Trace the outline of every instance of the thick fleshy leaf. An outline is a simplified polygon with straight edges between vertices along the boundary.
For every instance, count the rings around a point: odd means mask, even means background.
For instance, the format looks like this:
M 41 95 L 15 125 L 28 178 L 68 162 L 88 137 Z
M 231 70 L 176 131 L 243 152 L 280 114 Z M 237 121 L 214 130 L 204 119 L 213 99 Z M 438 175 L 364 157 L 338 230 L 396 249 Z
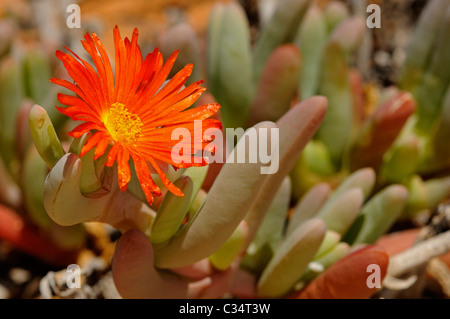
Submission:
M 442 111 L 442 101 L 450 83 L 450 66 L 446 62 L 450 54 L 450 6 L 448 6 L 442 21 L 437 32 L 436 43 L 432 50 L 428 66 L 425 72 L 421 83 L 415 95 L 417 102 L 418 119 L 417 126 L 420 132 L 426 133 L 432 128 Z
M 242 254 L 245 242 L 247 239 L 247 227 L 245 221 L 242 221 L 227 241 L 215 252 L 210 256 L 209 255 L 209 260 L 213 266 L 217 269 L 221 271 L 228 269 L 235 260 L 237 260 L 238 256 Z
M 233 283 L 230 289 L 230 293 L 237 298 L 246 299 L 250 299 L 255 298 L 256 294 L 256 276 L 252 273 L 245 270 L 241 268 L 238 268 L 234 277 Z
M 349 176 L 335 189 L 330 197 L 322 208 L 323 211 L 328 211 L 329 207 L 333 206 L 335 201 L 341 197 L 341 195 L 352 189 L 357 188 L 361 189 L 363 193 L 365 200 L 370 194 L 375 184 L 375 171 L 371 168 L 364 168 L 354 172 Z
M 302 197 L 297 203 L 290 217 L 286 232 L 287 237 L 292 231 L 298 227 L 307 220 L 316 216 L 316 215 L 327 200 L 331 192 L 330 186 L 326 183 L 320 183 L 315 186 Z
M 262 271 L 262 270 L 275 252 L 282 238 L 291 196 L 291 184 L 289 179 L 287 176 L 278 190 L 276 195 L 267 211 L 266 215 L 253 240 L 247 249 L 246 254 L 243 258 L 241 264 L 245 268 L 254 271 Z
M 410 219 L 415 217 L 419 213 L 427 209 L 428 207 L 427 203 L 428 199 L 428 193 L 424 181 L 420 175 L 414 175 L 405 183 L 408 191 L 408 197 L 404 211 L 401 217 L 405 219 Z
M 281 297 L 289 293 L 297 281 L 302 275 L 307 268 L 309 263 L 317 252 L 325 235 L 326 229 L 325 225 L 320 219 L 312 219 L 307 221 L 284 240 L 276 252 L 263 272 L 258 282 L 257 289 L 258 296 L 268 298 Z
M 16 136 L 15 140 L 17 155 L 19 161 L 23 161 L 26 153 L 32 141 L 29 124 L 29 114 L 33 105 L 32 101 L 26 98 L 21 105 L 19 111 L 17 115 L 17 119 L 15 131 L 15 136 Z
M 254 81 L 257 83 L 263 71 L 265 65 L 273 51 L 281 44 L 291 42 L 293 40 L 301 22 L 312 0 L 279 0 L 276 8 L 269 22 L 264 26 L 258 39 L 255 45 L 254 54 Z
M 335 247 L 340 240 L 342 236 L 338 233 L 332 230 L 327 230 L 323 240 L 314 258 L 315 259 L 319 258 L 327 253 Z
M 422 81 L 425 72 L 426 72 L 429 61 L 435 47 L 434 44 L 438 37 L 438 31 L 441 25 L 447 8 L 449 3 L 445 1 L 435 0 L 430 0 L 424 9 L 419 19 L 408 48 L 405 60 L 399 76 L 399 84 L 401 88 L 414 93 L 417 89 Z
M 335 28 L 337 26 L 351 15 L 350 14 L 348 7 L 343 3 L 339 1 L 331 1 L 325 6 L 324 11 L 324 16 L 325 16 L 328 28 L 328 32 L 332 32 Z
M 450 166 L 450 149 L 448 146 L 448 142 L 450 138 L 450 84 L 443 100 L 442 111 L 440 118 L 437 120 L 438 122 L 436 130 L 432 134 L 432 138 L 431 142 L 433 151 L 433 162 L 435 167 L 431 168 L 436 170 Z
M 65 153 L 58 138 L 52 123 L 46 111 L 38 105 L 34 105 L 31 110 L 29 116 L 29 121 L 30 129 L 34 144 L 40 155 L 50 169 L 61 159 L 61 158 Z
M 173 268 L 169 270 L 184 277 L 195 279 L 200 279 L 206 277 L 210 275 L 214 272 L 214 269 L 210 262 L 208 258 L 204 258 L 206 259 L 200 260 L 200 261 L 188 266 L 179 268 Z
M 385 250 L 376 245 L 371 245 L 358 250 L 348 255 L 332 265 L 323 273 L 315 279 L 303 290 L 293 297 L 300 299 L 367 299 L 380 289 L 372 288 L 368 285 L 369 277 L 373 272 L 368 271 L 370 265 L 378 265 L 380 282 L 384 279 L 387 269 L 389 261 L 389 257 Z
M 2 60 L 0 67 L 0 127 L 2 128 L 0 134 L 0 154 L 3 158 L 6 167 L 9 171 L 11 162 L 15 156 L 14 142 L 15 144 L 15 127 L 19 110 L 25 96 L 25 93 L 23 87 L 23 75 L 21 62 L 14 58 L 7 58 Z
M 394 183 L 401 183 L 416 172 L 419 164 L 420 156 L 420 140 L 415 136 L 410 136 L 397 143 L 396 142 L 385 155 L 383 159 L 383 163 L 381 167 L 381 176 L 389 182 Z
M 364 201 L 364 195 L 361 189 L 357 188 L 354 188 L 347 191 L 338 197 L 333 199 L 333 205 L 327 205 L 320 210 L 316 217 L 322 219 L 325 223 L 328 229 L 336 232 L 343 236 L 355 220 L 361 208 Z
M 190 201 L 188 205 L 189 210 L 190 209 L 195 201 L 200 190 L 206 178 L 209 171 L 209 166 L 205 166 L 201 167 L 192 167 L 188 168 L 183 172 L 183 176 L 189 177 L 192 181 L 193 185 L 193 188 L 192 193 L 190 197 Z
M 22 203 L 22 191 L 18 185 L 13 179 L 10 173 L 5 166 L 2 158 L 0 156 L 0 178 L 2 182 L 0 184 L 0 201 L 5 204 L 11 207 L 19 207 Z
M 304 100 L 316 94 L 318 89 L 321 71 L 321 64 L 324 48 L 328 39 L 327 24 L 321 9 L 313 3 L 307 13 L 301 25 L 298 33 L 293 42 L 300 48 L 303 62 L 302 64 L 299 89 L 300 97 L 303 101 Z
M 336 172 L 336 167 L 332 161 L 330 155 L 328 148 L 319 140 L 310 140 L 300 156 L 295 163 L 293 168 L 290 173 L 293 185 L 293 195 L 295 199 L 299 199 L 318 183 L 326 182 L 333 188 L 337 186 L 346 176 L 348 173 L 341 170 Z
M 435 209 L 441 202 L 448 198 L 450 194 L 450 177 L 443 177 L 441 178 L 435 178 L 427 180 L 424 182 L 426 190 L 427 196 L 427 208 L 431 210 Z
M 244 217 L 254 200 L 258 191 L 267 175 L 261 174 L 261 169 L 266 165 L 260 162 L 254 163 L 249 162 L 250 143 L 258 143 L 261 132 L 276 128 L 276 124 L 269 122 L 263 122 L 256 127 L 256 140 L 246 143 L 251 131 L 242 137 L 233 151 L 227 158 L 227 162 L 222 169 L 208 194 L 207 200 L 190 223 L 174 238 L 166 245 L 155 246 L 155 261 L 158 268 L 174 268 L 186 266 L 207 257 L 221 247 L 231 235 Z M 242 152 L 246 157 L 244 163 L 237 162 L 237 156 Z M 271 143 L 278 143 L 272 139 Z M 217 203 L 224 203 L 223 206 Z
M 324 97 L 316 96 L 302 102 L 295 106 L 281 118 L 277 122 L 279 129 L 279 138 L 280 142 L 279 149 L 279 161 L 278 169 L 275 174 L 267 175 L 263 185 L 246 217 L 249 228 L 249 239 L 252 240 L 264 217 L 268 207 L 275 195 L 274 189 L 278 189 L 282 183 L 284 179 L 292 169 L 296 161 L 309 140 L 312 139 L 324 117 L 327 107 L 327 101 Z
M 360 129 L 361 125 L 368 116 L 367 111 L 368 105 L 367 107 L 368 100 L 366 92 L 366 86 L 363 78 L 361 72 L 357 69 L 352 68 L 349 74 L 349 78 L 353 100 L 354 121 L 358 130 Z
M 307 145 L 302 153 L 301 158 L 308 169 L 310 171 L 320 176 L 327 177 L 335 173 L 336 170 L 331 160 L 329 152 L 326 146 L 319 140 L 311 140 Z
M 329 104 L 327 113 L 319 130 L 317 136 L 327 147 L 330 152 L 331 158 L 336 165 L 340 165 L 344 154 L 348 147 L 354 124 L 353 101 L 349 77 L 349 69 L 346 52 L 337 42 L 329 42 L 325 49 L 320 83 L 319 94 L 326 96 Z M 339 139 L 335 138 L 339 135 Z
M 24 158 L 20 181 L 23 194 L 24 203 L 26 208 L 27 217 L 37 226 L 43 231 L 42 235 L 56 246 L 66 251 L 80 249 L 85 244 L 86 234 L 83 224 L 68 226 L 60 226 L 50 219 L 43 205 L 43 189 L 48 170 L 47 166 L 38 153 L 34 146 L 30 145 L 27 153 Z
M 365 21 L 360 17 L 355 16 L 347 19 L 338 25 L 336 27 L 333 31 L 330 36 L 330 41 L 338 43 L 344 50 L 346 52 L 349 54 L 356 51 L 361 44 L 363 39 L 366 28 Z
M 346 243 L 342 242 L 338 242 L 336 245 L 332 246 L 332 248 L 326 251 L 322 254 L 314 258 L 314 262 L 321 264 L 325 269 L 327 268 L 349 253 L 350 251 L 350 246 Z
M 102 181 L 104 177 L 104 166 L 106 162 L 108 151 L 104 152 L 106 153 L 98 159 L 94 161 L 95 153 L 95 147 L 89 151 L 81 158 L 82 164 L 82 170 L 80 178 L 80 190 L 83 194 L 87 194 L 95 192 L 99 190 L 102 186 Z M 83 146 L 93 134 L 89 132 L 80 137 L 73 140 L 69 148 L 69 153 L 73 153 L 79 155 Z
M 394 142 L 403 128 L 407 120 L 413 113 L 415 109 L 415 103 L 411 94 L 407 92 L 402 92 L 397 95 L 382 105 L 378 107 L 374 114 L 367 120 L 353 145 L 351 153 L 351 170 L 366 167 L 371 167 L 378 169 L 382 162 L 384 155 Z
M 241 138 L 235 149 L 228 158 L 228 163 L 232 157 L 235 163 L 229 165 L 225 164 L 210 191 L 207 200 L 192 222 L 175 238 L 167 245 L 155 248 L 157 266 L 164 268 L 181 267 L 195 262 L 208 256 L 220 247 L 229 237 L 242 219 L 246 217 L 249 229 L 249 243 L 253 239 L 275 194 L 272 189 L 278 189 L 305 145 L 312 137 L 320 124 L 326 110 L 326 100 L 322 97 L 315 97 L 301 103 L 292 109 L 275 124 L 270 122 L 264 122 L 259 125 L 257 132 L 272 132 L 279 124 L 279 141 L 277 138 L 269 139 L 268 149 L 279 150 L 279 153 L 272 156 L 272 164 L 278 168 L 277 173 L 270 175 L 262 174 L 263 170 L 272 169 L 265 163 L 249 163 L 248 159 L 243 163 L 236 163 L 236 150 L 244 150 L 248 156 L 248 144 Z M 219 201 L 227 204 L 217 205 Z
M 159 208 L 150 232 L 150 241 L 154 244 L 161 244 L 171 239 L 180 228 L 188 212 L 193 190 L 193 181 L 187 176 L 183 176 L 173 183 L 178 187 L 184 195 L 184 197 L 180 197 L 169 192 L 165 197 L 163 202 Z
M 365 33 L 360 46 L 356 53 L 356 67 L 362 78 L 366 80 L 370 78 L 370 74 L 372 69 L 372 55 L 374 47 L 374 29 L 367 28 L 364 33 Z M 369 4 L 368 0 L 350 0 L 352 15 L 361 17 L 365 23 L 368 16 L 368 8 Z M 373 8 L 371 11 L 373 12 Z
M 208 195 L 208 193 L 202 189 L 201 188 L 193 200 L 191 205 L 189 208 L 189 219 L 193 218 L 202 206 L 206 200 Z
M 10 52 L 12 41 L 15 37 L 16 31 L 17 33 L 16 27 L 16 25 L 15 21 L 7 19 L 3 19 L 0 23 L 0 57 L 3 58 L 6 54 Z
M 29 49 L 25 54 L 23 60 L 23 69 L 26 95 L 35 103 L 42 106 L 48 113 L 51 120 L 58 130 L 67 118 L 63 115 L 54 107 L 57 102 L 57 92 L 61 94 L 61 90 L 56 91 L 49 81 L 52 75 L 51 62 L 47 53 L 40 49 Z
M 47 97 L 50 91 L 50 82 L 47 80 L 51 78 L 51 71 L 48 56 L 46 53 L 40 50 L 28 50 L 24 56 L 23 65 L 24 63 L 24 74 L 26 94 L 37 104 L 43 105 L 48 102 Z
M 102 185 L 102 181 L 104 164 L 106 161 L 106 156 L 103 157 L 102 165 L 98 165 L 94 160 L 95 152 L 94 148 L 89 151 L 81 158 L 82 164 L 82 170 L 80 178 L 80 189 L 81 193 L 86 194 L 93 193 L 101 189 Z
M 116 246 L 115 254 L 112 261 L 112 271 L 115 284 L 121 296 L 127 299 L 169 299 L 200 298 L 206 295 L 206 298 L 219 298 L 224 294 L 229 286 L 231 286 L 233 270 L 214 274 L 210 276 L 195 280 L 190 280 L 165 272 L 154 269 L 154 254 L 152 246 L 146 235 L 138 230 L 129 230 L 120 238 Z M 220 289 L 213 289 L 217 285 Z
M 333 264 L 345 256 L 350 252 L 350 247 L 347 243 L 339 242 L 330 249 L 324 253 L 319 256 L 316 256 L 312 262 L 308 266 L 308 268 L 297 285 L 301 286 L 302 288 L 308 283 Z
M 21 178 L 21 182 L 25 205 L 30 218 L 40 227 L 43 229 L 48 229 L 52 222 L 47 214 L 43 205 L 43 195 L 42 191 L 47 173 L 47 165 L 42 159 L 34 146 L 31 145 L 24 159 Z
M 391 185 L 378 193 L 365 204 L 361 212 L 365 217 L 364 222 L 353 244 L 358 244 L 365 243 L 372 244 L 392 226 L 402 213 L 408 198 L 408 191 L 403 185 Z
M 123 192 L 118 188 L 116 170 L 108 170 L 102 189 L 94 193 L 89 194 L 89 197 L 82 195 L 80 190 L 81 160 L 77 155 L 68 153 L 59 160 L 47 176 L 44 187 L 44 206 L 49 216 L 57 223 L 64 226 L 74 225 L 80 223 L 90 221 L 98 221 L 107 223 L 123 231 L 133 228 L 140 229 L 144 231 L 150 226 L 155 214 L 147 205 L 138 200 L 130 194 Z
M 276 121 L 288 111 L 291 106 L 294 97 L 297 91 L 298 81 L 302 65 L 302 60 L 300 52 L 296 46 L 292 44 L 285 44 L 280 46 L 273 51 L 264 67 L 258 86 L 251 110 L 250 115 L 250 126 L 263 121 Z
M 222 107 L 220 111 L 221 117 L 225 127 L 247 127 L 248 115 L 254 92 L 254 85 L 252 79 L 251 54 L 250 43 L 250 34 L 248 22 L 244 11 L 241 6 L 233 2 L 226 4 L 218 4 L 215 8 L 210 16 L 208 34 L 208 80 L 209 89 L 217 101 Z
M 224 12 L 225 7 L 222 3 L 218 2 L 212 9 L 209 16 L 208 25 L 208 32 L 207 36 L 208 42 L 207 67 L 208 75 L 208 85 L 209 91 L 214 92 L 220 88 L 220 84 L 218 80 L 214 76 L 214 74 L 218 74 L 219 70 L 220 48 L 222 27 L 222 23 Z

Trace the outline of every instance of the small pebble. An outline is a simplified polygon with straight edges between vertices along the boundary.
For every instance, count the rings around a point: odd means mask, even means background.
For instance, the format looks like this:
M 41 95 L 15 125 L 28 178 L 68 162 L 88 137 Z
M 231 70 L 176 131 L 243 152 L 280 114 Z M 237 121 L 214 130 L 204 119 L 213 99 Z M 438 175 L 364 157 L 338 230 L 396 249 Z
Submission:
M 0 299 L 9 299 L 11 297 L 11 293 L 10 292 L 6 287 L 1 284 L 0 285 Z
M 384 67 L 389 66 L 390 62 L 390 56 L 387 52 L 383 51 L 377 51 L 375 54 L 374 59 L 376 64 L 382 67 Z
M 10 279 L 17 285 L 21 285 L 30 280 L 31 276 L 30 272 L 29 271 L 22 268 L 12 268 L 11 270 L 10 268 L 9 275 Z

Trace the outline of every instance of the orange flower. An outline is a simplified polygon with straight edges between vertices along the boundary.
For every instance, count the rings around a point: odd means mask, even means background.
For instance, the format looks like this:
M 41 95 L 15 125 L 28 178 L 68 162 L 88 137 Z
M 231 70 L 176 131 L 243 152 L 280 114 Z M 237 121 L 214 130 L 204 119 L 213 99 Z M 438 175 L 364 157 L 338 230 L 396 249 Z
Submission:
M 143 60 L 137 41 L 138 37 L 138 29 L 134 30 L 131 41 L 127 38 L 121 39 L 117 25 L 114 30 L 115 58 L 115 77 L 105 49 L 95 33 L 85 35 L 85 41 L 81 41 L 84 48 L 91 57 L 96 69 L 73 52 L 66 48 L 72 55 L 57 50 L 56 55 L 62 62 L 75 83 L 53 77 L 50 81 L 74 92 L 76 96 L 58 94 L 59 101 L 69 107 L 57 107 L 59 111 L 76 121 L 85 121 L 68 134 L 76 139 L 89 131 L 93 131 L 92 135 L 83 147 L 80 154 L 81 157 L 95 146 L 95 160 L 109 150 L 106 166 L 111 167 L 116 161 L 118 165 L 118 183 L 121 190 L 125 191 L 131 178 L 129 163 L 129 158 L 133 160 L 139 181 L 149 203 L 153 202 L 153 195 L 158 196 L 162 193 L 151 177 L 149 164 L 157 172 L 167 189 L 179 196 L 184 195 L 166 176 L 158 163 L 167 163 L 176 168 L 195 166 L 203 166 L 208 163 L 202 158 L 200 162 L 194 159 L 213 141 L 212 135 L 203 136 L 206 129 L 221 129 L 222 125 L 218 120 L 207 119 L 219 110 L 219 104 L 208 104 L 187 110 L 200 96 L 206 89 L 200 85 L 205 81 L 199 81 L 183 88 L 193 68 L 192 64 L 188 64 L 164 85 L 178 53 L 176 50 L 163 65 L 162 54 L 156 49 Z M 190 143 L 191 154 L 179 154 L 185 159 L 187 155 L 191 160 L 187 161 L 173 160 L 172 149 L 179 141 L 171 139 L 172 131 L 177 128 L 186 128 L 193 134 L 200 134 L 203 138 L 201 143 Z M 200 133 L 198 126 L 193 124 L 197 119 L 202 121 Z

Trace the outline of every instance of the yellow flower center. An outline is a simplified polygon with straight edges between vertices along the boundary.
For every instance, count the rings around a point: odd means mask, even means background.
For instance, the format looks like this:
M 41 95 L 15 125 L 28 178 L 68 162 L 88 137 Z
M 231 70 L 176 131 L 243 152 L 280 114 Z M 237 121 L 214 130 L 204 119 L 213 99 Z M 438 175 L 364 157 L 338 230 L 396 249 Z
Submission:
M 125 105 L 117 102 L 117 103 L 112 104 L 106 117 L 104 121 L 105 126 L 113 139 L 118 142 L 129 144 L 134 144 L 142 133 L 142 128 L 143 124 L 140 119 L 138 115 L 129 112 L 125 107 Z

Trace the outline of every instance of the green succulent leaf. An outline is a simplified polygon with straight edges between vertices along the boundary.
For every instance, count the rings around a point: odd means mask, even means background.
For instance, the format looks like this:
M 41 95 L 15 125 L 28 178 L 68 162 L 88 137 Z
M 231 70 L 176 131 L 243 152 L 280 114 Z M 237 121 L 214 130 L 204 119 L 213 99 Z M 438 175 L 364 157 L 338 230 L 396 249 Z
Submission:
M 323 52 L 328 39 L 327 23 L 321 9 L 315 5 L 311 5 L 299 29 L 299 32 L 293 42 L 300 48 L 303 60 L 299 88 L 300 96 L 302 100 L 309 98 L 317 93 L 319 85 Z
M 31 110 L 29 116 L 29 122 L 32 138 L 38 152 L 49 168 L 51 168 L 59 161 L 61 157 L 65 155 L 65 151 L 63 149 L 50 119 L 46 111 L 38 105 L 34 105 Z
M 183 192 L 184 197 L 179 197 L 171 193 L 167 193 L 158 211 L 152 226 L 150 234 L 150 241 L 154 244 L 161 244 L 171 239 L 180 228 L 188 212 L 193 192 L 193 181 L 187 176 L 183 176 L 173 183 Z
M 254 238 L 248 248 L 245 256 L 243 257 L 242 264 L 244 268 L 254 271 L 261 271 L 270 259 L 276 250 L 282 238 L 291 196 L 291 185 L 290 180 L 287 176 L 277 192 Z
M 313 259 L 318 250 L 325 235 L 326 227 L 322 220 L 316 219 L 311 219 L 306 222 L 300 227 L 295 230 L 290 236 L 286 238 L 277 250 L 275 254 L 263 272 L 257 284 L 257 292 L 258 296 L 266 298 L 275 298 L 284 296 L 290 291 L 306 270 L 310 261 Z
M 214 8 L 209 20 L 208 39 L 209 46 L 208 49 L 208 83 L 210 91 L 214 96 L 217 101 L 222 107 L 220 111 L 223 124 L 228 128 L 247 127 L 248 120 L 248 116 L 254 92 L 254 86 L 252 78 L 250 39 L 250 34 L 248 22 L 244 11 L 238 4 L 231 2 L 228 4 L 219 4 Z
M 402 213 L 408 198 L 408 191 L 403 185 L 392 185 L 387 187 L 377 194 L 366 203 L 361 211 L 361 214 L 365 215 L 364 222 L 353 244 L 358 244 L 365 243 L 372 244 L 394 224 Z
M 279 0 L 276 9 L 269 22 L 264 26 L 258 39 L 255 45 L 254 54 L 254 83 L 258 82 L 267 61 L 274 50 L 283 43 L 288 43 L 293 41 L 297 31 L 306 13 L 308 8 L 312 1 L 310 0 Z
M 229 268 L 231 264 L 235 261 L 238 256 L 242 252 L 245 242 L 247 238 L 247 228 L 245 222 L 239 223 L 239 225 L 227 241 L 215 252 L 210 256 L 209 255 L 209 260 L 214 267 L 219 270 L 223 271 Z
M 308 191 L 297 203 L 295 206 L 289 221 L 286 232 L 286 237 L 307 220 L 315 217 L 327 200 L 331 192 L 330 186 L 326 183 L 319 183 Z

